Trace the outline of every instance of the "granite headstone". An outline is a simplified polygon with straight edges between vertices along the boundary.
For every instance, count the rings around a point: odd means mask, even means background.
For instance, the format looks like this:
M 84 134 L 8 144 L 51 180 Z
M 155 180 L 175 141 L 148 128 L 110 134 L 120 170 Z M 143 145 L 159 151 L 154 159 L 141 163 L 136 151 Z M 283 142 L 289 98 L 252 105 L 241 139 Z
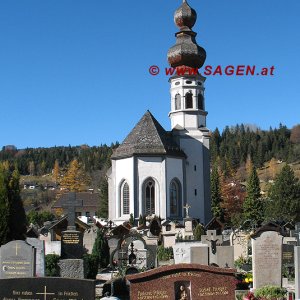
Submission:
M 268 231 L 260 230 L 252 236 L 252 257 L 253 279 L 253 289 L 259 288 L 266 285 L 271 285 L 282 286 L 282 244 L 283 236 L 279 232 L 275 231 Z
M 27 238 L 26 241 L 29 244 L 33 246 L 36 250 L 36 268 L 35 266 L 36 272 L 36 276 L 39 277 L 44 277 L 45 275 L 45 245 L 43 240 L 40 240 L 36 238 Z
M 190 299 L 213 300 L 218 299 L 227 300 L 231 300 L 235 298 L 235 269 L 227 269 L 195 264 L 177 264 L 179 265 L 165 266 L 152 270 L 137 274 L 126 276 L 126 278 L 130 283 L 130 300 L 166 300 L 173 299 L 177 300 L 184 299 Z
M 42 278 L 29 278 L 7 279 L 0 280 L 0 299 L 19 300 L 19 299 L 26 300 L 55 300 L 90 300 L 95 299 L 95 282 L 92 280 L 83 280 L 73 279 L 57 278 L 46 277 Z
M 15 240 L 17 241 L 12 241 L 0 247 L 0 279 L 11 278 L 31 277 L 35 276 L 35 248 L 22 240 Z

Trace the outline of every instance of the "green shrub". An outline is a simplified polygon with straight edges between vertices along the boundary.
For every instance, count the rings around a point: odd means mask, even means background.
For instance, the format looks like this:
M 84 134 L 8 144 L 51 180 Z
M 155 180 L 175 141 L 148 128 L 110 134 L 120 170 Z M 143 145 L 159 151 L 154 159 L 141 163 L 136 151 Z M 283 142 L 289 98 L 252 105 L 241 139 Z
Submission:
M 85 269 L 85 277 L 88 279 L 95 279 L 98 272 L 98 258 L 96 255 L 90 254 L 85 254 L 83 257 Z
M 287 290 L 278 286 L 273 286 L 269 285 L 260 288 L 255 291 L 255 297 L 256 297 L 261 300 L 281 300 L 285 299 L 287 292 Z
M 164 248 L 163 244 L 162 246 L 161 244 L 159 247 L 158 245 L 157 252 L 157 256 L 158 260 L 162 261 L 166 261 L 172 259 L 173 257 L 173 249 L 172 247 Z
M 55 254 L 49 254 L 45 256 L 45 268 L 46 268 L 45 272 L 46 276 L 51 277 L 59 277 L 60 275 L 60 269 L 58 265 L 59 259 L 60 261 L 60 256 Z
M 242 256 L 239 257 L 239 258 L 234 261 L 234 265 L 236 269 L 237 268 L 242 269 L 243 266 L 248 264 L 251 265 L 252 265 L 252 258 L 250 257 L 246 258 Z

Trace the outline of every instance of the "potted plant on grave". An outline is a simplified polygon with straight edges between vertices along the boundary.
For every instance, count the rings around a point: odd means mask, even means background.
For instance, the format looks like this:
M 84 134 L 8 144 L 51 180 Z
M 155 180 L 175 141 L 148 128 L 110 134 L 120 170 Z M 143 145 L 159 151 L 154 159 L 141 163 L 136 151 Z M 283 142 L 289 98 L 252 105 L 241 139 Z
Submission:
M 252 268 L 252 258 L 250 257 L 244 258 L 246 257 L 240 256 L 236 261 L 235 259 L 234 265 L 236 268 L 244 271 L 249 272 Z
M 257 289 L 254 294 L 257 299 L 258 300 L 286 300 L 287 290 L 278 286 L 273 286 L 269 285 Z

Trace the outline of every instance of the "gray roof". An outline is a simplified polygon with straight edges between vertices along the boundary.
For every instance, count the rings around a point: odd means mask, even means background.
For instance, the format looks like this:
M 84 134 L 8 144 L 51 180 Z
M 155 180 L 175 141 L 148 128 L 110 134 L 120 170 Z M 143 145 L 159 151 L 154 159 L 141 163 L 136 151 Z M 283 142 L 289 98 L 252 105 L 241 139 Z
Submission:
M 115 150 L 111 158 L 114 159 L 129 157 L 136 155 L 164 155 L 180 157 L 184 157 L 185 155 L 183 151 L 179 147 L 174 140 L 171 132 L 164 131 L 164 129 L 149 111 L 147 111 L 129 134 L 125 139 L 121 145 Z

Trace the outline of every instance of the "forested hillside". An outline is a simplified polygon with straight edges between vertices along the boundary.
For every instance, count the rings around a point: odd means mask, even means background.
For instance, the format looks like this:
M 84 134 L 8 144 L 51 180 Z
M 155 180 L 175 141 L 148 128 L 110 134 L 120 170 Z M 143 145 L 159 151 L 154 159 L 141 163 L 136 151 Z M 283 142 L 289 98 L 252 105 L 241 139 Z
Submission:
M 253 125 L 243 125 L 228 126 L 220 133 L 217 128 L 211 134 L 211 140 L 210 144 L 212 173 L 211 177 L 212 207 L 214 216 L 223 220 L 226 224 L 237 226 L 249 219 L 254 219 L 257 223 L 267 220 L 300 220 L 299 202 L 300 188 L 299 181 L 296 177 L 300 178 L 300 124 L 290 129 L 283 125 L 278 128 L 266 130 L 262 130 Z M 110 166 L 110 157 L 114 148 L 119 145 L 115 144 L 90 147 L 86 145 L 71 147 L 34 148 L 18 149 L 13 146 L 4 146 L 0 152 L 0 167 L 6 172 L 15 170 L 20 173 L 21 195 L 26 211 L 35 210 L 49 210 L 51 205 L 63 190 L 83 191 L 91 188 L 99 192 L 99 200 L 101 204 L 102 216 L 107 217 L 107 182 L 105 176 L 107 170 Z M 284 206 L 289 208 L 285 211 L 281 209 L 283 205 L 284 200 Z M 286 193 L 286 186 L 290 186 L 290 192 Z
M 210 145 L 211 157 L 211 161 L 214 162 L 219 159 L 222 170 L 228 173 L 228 167 L 236 171 L 241 167 L 245 166 L 247 159 L 251 160 L 257 168 L 263 167 L 264 163 L 269 161 L 273 158 L 289 163 L 300 160 L 300 125 L 297 125 L 290 129 L 285 126 L 280 124 L 278 129 L 261 130 L 255 126 L 243 125 L 244 124 L 231 127 L 226 127 L 221 134 L 217 128 L 212 133 Z
M 0 153 L 0 161 L 5 162 L 9 162 L 10 165 L 17 165 L 19 171 L 21 175 L 30 175 L 34 176 L 36 175 L 40 176 L 46 174 L 51 173 L 54 168 L 56 160 L 62 169 L 66 168 L 72 160 L 77 159 L 87 173 L 97 170 L 101 170 L 106 164 L 109 164 L 109 159 L 113 150 L 118 144 L 111 144 L 111 146 L 104 145 L 91 147 L 85 145 L 73 147 L 70 146 L 66 147 L 36 148 L 37 149 L 31 148 L 23 149 L 19 150 L 11 146 L 9 147 L 3 147 Z

